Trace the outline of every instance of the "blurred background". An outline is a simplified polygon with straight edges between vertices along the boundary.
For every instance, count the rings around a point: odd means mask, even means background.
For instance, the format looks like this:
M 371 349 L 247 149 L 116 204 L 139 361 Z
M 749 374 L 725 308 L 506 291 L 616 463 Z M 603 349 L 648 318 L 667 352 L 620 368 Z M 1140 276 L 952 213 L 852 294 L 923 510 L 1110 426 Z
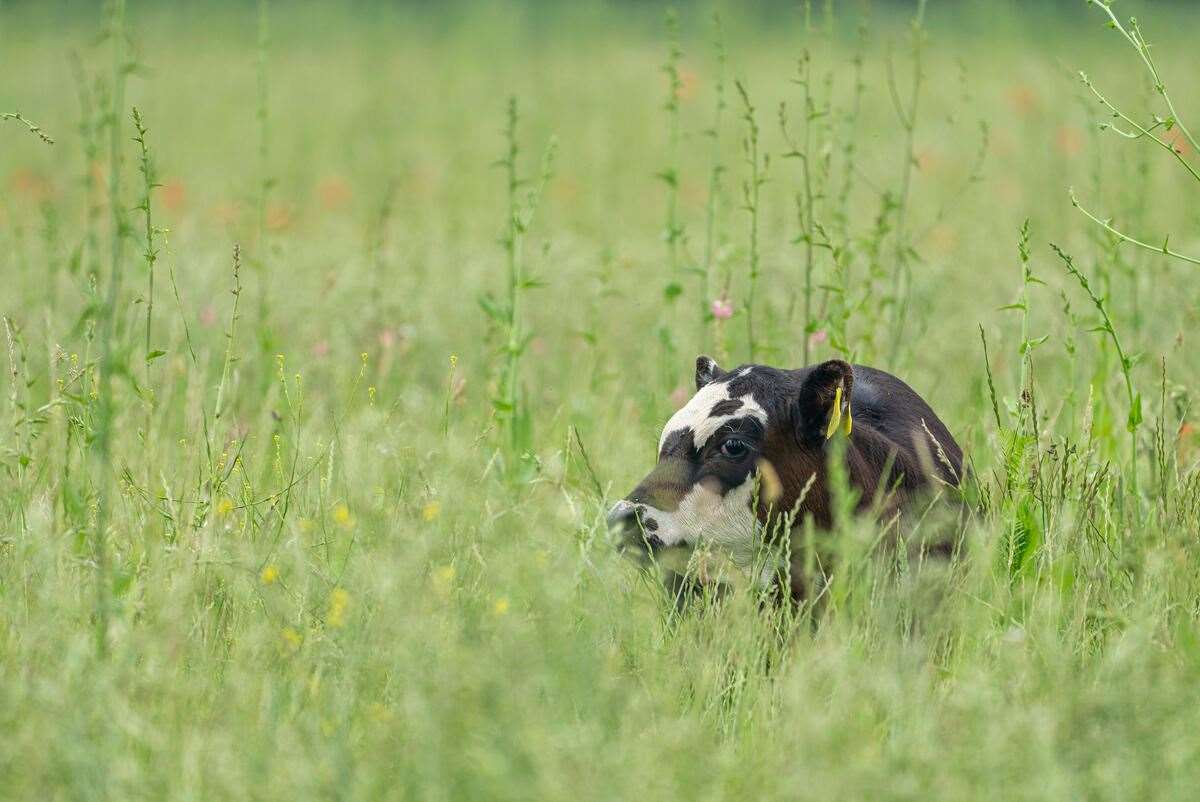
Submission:
M 0 113 L 24 116 L 0 121 L 0 410 L 0 796 L 17 798 L 810 799 L 1192 799 L 1197 785 L 1197 493 L 1198 267 L 1152 249 L 1200 255 L 1194 142 L 1179 132 L 1136 51 L 1086 2 L 346 2 L 0 2 Z M 753 594 L 679 618 L 653 582 L 610 548 L 603 510 L 649 470 L 662 422 L 691 395 L 695 355 L 704 350 L 728 366 L 751 360 L 790 367 L 839 356 L 893 370 L 932 402 L 971 460 L 969 547 L 951 583 L 866 557 L 880 536 L 873 522 L 847 516 L 821 545 L 843 560 L 826 612 L 812 618 L 769 615 Z M 1196 4 L 1121 1 L 1121 20 L 1135 13 L 1182 119 L 1200 119 Z M 1112 106 L 1159 132 L 1161 143 L 1123 138 L 1081 71 Z M 1121 338 L 1123 351 L 1051 242 L 1070 252 Z M 1152 246 L 1136 250 L 1099 225 L 1107 219 Z

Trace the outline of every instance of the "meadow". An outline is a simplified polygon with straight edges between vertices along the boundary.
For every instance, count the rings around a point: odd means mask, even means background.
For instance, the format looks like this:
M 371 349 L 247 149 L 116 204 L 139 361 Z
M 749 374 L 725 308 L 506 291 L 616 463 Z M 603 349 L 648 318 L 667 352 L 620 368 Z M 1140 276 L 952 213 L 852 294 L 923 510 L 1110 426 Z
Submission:
M 0 312 L 4 320 L 0 409 L 0 799 L 980 799 L 1193 799 L 1200 782 L 1200 438 L 1196 431 L 1200 155 L 1187 123 L 1200 127 L 1194 10 L 1185 4 L 1117 3 L 1118 31 L 1097 3 L 598 4 L 0 3 Z M 842 511 L 834 532 L 812 534 L 839 556 L 820 610 L 763 607 L 752 587 L 678 615 L 655 582 L 613 550 L 604 511 L 651 468 L 661 424 L 688 398 L 696 354 L 793 367 L 836 356 L 894 371 L 933 403 L 972 465 L 961 492 L 964 547 L 952 566 L 922 570 L 877 548 L 877 525 Z

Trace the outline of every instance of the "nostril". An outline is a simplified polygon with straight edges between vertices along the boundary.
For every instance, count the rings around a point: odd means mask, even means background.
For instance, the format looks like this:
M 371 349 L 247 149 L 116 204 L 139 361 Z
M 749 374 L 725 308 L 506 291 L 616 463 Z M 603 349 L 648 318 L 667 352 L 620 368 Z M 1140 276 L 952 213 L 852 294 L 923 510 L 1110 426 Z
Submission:
M 611 509 L 607 516 L 607 524 L 610 529 L 626 527 L 634 518 L 636 514 L 636 509 L 634 505 L 625 499 L 617 502 Z

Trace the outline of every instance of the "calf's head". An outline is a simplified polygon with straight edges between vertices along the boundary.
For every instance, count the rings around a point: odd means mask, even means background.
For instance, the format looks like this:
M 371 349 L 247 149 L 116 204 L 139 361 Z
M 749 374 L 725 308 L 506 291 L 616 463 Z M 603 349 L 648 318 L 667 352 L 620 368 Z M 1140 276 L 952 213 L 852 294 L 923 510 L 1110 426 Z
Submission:
M 639 557 L 678 547 L 691 548 L 703 543 L 725 551 L 735 562 L 746 566 L 753 560 L 772 510 L 787 512 L 795 508 L 812 476 L 823 472 L 826 442 L 839 431 L 851 434 L 850 397 L 853 387 L 852 366 L 838 359 L 800 370 L 782 370 L 756 364 L 725 372 L 709 357 L 696 359 L 696 394 L 667 421 L 659 440 L 657 465 L 627 497 L 614 505 L 607 520 L 619 538 L 619 548 Z

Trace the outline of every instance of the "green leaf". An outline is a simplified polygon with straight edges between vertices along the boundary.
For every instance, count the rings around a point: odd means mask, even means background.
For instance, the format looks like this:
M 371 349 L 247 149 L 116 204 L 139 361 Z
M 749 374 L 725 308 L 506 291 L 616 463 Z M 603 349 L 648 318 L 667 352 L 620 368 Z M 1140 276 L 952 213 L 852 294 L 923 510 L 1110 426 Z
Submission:
M 663 291 L 665 300 L 673 300 L 681 295 L 683 291 L 683 288 L 681 284 L 677 282 L 670 282 L 665 286 Z
M 1142 398 L 1140 393 L 1135 394 L 1133 405 L 1132 404 L 1130 411 L 1127 426 L 1128 431 L 1135 432 L 1143 421 L 1142 408 Z
M 507 317 L 505 313 L 499 306 L 494 298 L 489 294 L 479 295 L 477 300 L 480 307 L 487 316 L 498 323 L 506 323 Z
M 148 363 L 160 357 L 164 356 L 167 352 L 164 350 L 155 349 L 157 350 L 152 350 L 146 354 L 145 361 Z
M 1021 342 L 1020 351 L 1021 354 L 1025 354 L 1045 342 L 1049 339 L 1049 334 L 1038 338 Z

